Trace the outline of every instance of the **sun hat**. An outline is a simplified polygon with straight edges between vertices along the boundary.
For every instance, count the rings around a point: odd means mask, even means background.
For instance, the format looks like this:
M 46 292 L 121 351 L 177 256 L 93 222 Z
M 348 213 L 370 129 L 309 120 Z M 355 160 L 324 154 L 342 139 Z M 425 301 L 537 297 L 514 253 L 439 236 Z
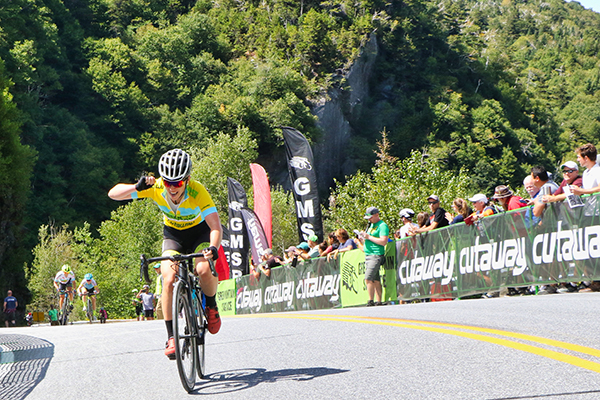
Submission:
M 506 185 L 500 185 L 495 188 L 495 193 L 493 197 L 493 199 L 498 199 L 503 198 L 510 197 L 514 194 L 513 193 Z

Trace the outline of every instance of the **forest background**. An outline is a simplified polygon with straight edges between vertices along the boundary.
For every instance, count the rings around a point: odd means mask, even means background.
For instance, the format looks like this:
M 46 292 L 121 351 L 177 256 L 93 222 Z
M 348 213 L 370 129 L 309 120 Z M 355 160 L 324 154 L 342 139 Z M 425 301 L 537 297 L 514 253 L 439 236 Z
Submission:
M 138 287 L 139 254 L 158 254 L 161 240 L 160 216 L 154 204 L 144 201 L 118 204 L 105 195 L 116 182 L 133 182 L 144 173 L 155 171 L 158 158 L 165 150 L 178 146 L 194 154 L 194 177 L 206 185 L 218 207 L 222 223 L 227 223 L 227 175 L 241 181 L 252 201 L 249 162 L 260 162 L 273 177 L 284 167 L 280 125 L 293 126 L 312 142 L 327 147 L 329 132 L 320 128 L 314 113 L 316 105 L 329 100 L 330 92 L 351 92 L 346 77 L 365 44 L 374 37 L 379 49 L 368 83 L 369 96 L 342 109 L 353 135 L 344 143 L 345 155 L 353 169 L 328 183 L 329 191 L 321 193 L 325 230 L 364 228 L 362 213 L 368 205 L 377 205 L 393 230 L 400 225 L 398 211 L 405 207 L 426 211 L 426 196 L 436 192 L 447 210 L 453 199 L 481 192 L 491 195 L 496 184 L 507 184 L 518 190 L 531 165 L 542 165 L 555 174 L 563 160 L 574 159 L 573 148 L 588 141 L 597 144 L 600 133 L 600 15 L 572 1 L 387 0 L 5 0 L 0 7 L 0 291 L 13 290 L 22 304 L 44 309 L 54 302 L 51 280 L 62 264 L 70 263 L 79 278 L 92 271 L 102 290 L 100 301 L 114 317 L 131 315 L 130 292 Z M 283 181 L 272 181 L 275 252 L 297 242 L 294 202 Z

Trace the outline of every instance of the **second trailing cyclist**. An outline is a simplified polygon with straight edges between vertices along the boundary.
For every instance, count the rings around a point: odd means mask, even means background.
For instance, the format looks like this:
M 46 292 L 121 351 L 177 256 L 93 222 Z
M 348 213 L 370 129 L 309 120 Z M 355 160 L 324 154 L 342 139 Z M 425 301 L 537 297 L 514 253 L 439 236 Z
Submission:
M 84 276 L 84 280 L 82 280 L 77 290 L 82 298 L 84 306 L 83 307 L 83 311 L 86 311 L 86 297 L 89 295 L 92 303 L 92 315 L 94 315 L 96 308 L 96 297 L 95 295 L 99 293 L 97 284 L 93 277 L 92 273 L 88 273 Z
M 218 278 L 212 275 L 208 259 L 217 260 L 223 232 L 217 210 L 212 199 L 202 184 L 191 178 L 192 162 L 189 154 L 180 149 L 173 149 L 162 155 L 159 162 L 159 180 L 152 176 L 144 176 L 135 184 L 118 184 L 109 191 L 108 196 L 115 200 L 125 200 L 143 198 L 152 198 L 163 213 L 163 236 L 162 255 L 169 255 L 202 252 L 205 258 L 195 258 L 195 268 L 199 278 L 201 288 L 206 298 L 207 329 L 213 335 L 219 331 L 221 324 L 215 297 L 217 292 Z M 161 262 L 161 273 L 163 277 L 162 298 L 164 316 L 168 337 L 165 355 L 171 359 L 175 358 L 173 331 L 172 298 L 177 266 L 170 259 Z M 210 243 L 209 248 L 198 248 L 204 243 Z

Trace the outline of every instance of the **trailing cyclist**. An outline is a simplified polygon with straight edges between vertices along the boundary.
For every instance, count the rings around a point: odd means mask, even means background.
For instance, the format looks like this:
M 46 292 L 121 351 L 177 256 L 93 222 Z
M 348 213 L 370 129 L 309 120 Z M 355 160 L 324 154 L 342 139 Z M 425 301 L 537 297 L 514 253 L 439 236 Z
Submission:
M 91 296 L 90 297 L 92 304 L 92 314 L 93 316 L 96 309 L 96 296 L 99 292 L 97 284 L 93 277 L 92 273 L 88 273 L 84 276 L 84 280 L 82 280 L 77 290 L 82 298 L 83 302 L 83 311 L 86 312 L 87 296 Z
M 222 227 L 214 202 L 202 184 L 191 178 L 192 162 L 189 154 L 180 149 L 173 149 L 162 155 L 158 166 L 160 177 L 142 176 L 136 184 L 118 184 L 109 191 L 108 196 L 115 200 L 125 200 L 143 198 L 152 198 L 163 213 L 163 236 L 162 255 L 183 254 L 197 252 L 202 252 L 206 258 L 195 258 L 195 268 L 202 290 L 206 297 L 207 327 L 210 333 L 215 334 L 219 331 L 221 324 L 215 297 L 219 278 L 212 275 L 207 259 L 217 260 L 222 237 Z M 175 359 L 175 351 L 173 335 L 172 295 L 177 265 L 168 259 L 161 262 L 161 273 L 163 277 L 163 284 L 161 300 L 168 337 L 165 353 L 170 359 Z M 200 249 L 202 243 L 210 243 L 209 248 Z
M 64 302 L 65 295 L 65 291 L 68 292 L 69 300 L 71 303 L 70 307 L 72 311 L 73 293 L 73 284 L 75 281 L 75 276 L 68 264 L 64 264 L 61 269 L 56 275 L 53 282 L 54 286 L 60 295 L 59 305 L 59 309 L 62 310 Z

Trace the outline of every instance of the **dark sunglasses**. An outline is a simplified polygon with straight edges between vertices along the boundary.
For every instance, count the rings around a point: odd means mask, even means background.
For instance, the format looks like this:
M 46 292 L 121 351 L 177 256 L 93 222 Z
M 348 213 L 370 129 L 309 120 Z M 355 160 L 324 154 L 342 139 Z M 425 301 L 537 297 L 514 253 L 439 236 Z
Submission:
M 566 169 L 561 171 L 564 173 L 572 173 L 578 170 L 570 169 Z
M 166 187 L 172 187 L 179 188 L 183 186 L 185 182 L 184 180 L 173 182 L 171 182 L 164 180 L 164 183 Z
M 438 203 L 438 201 L 429 201 L 428 204 L 434 204 Z

